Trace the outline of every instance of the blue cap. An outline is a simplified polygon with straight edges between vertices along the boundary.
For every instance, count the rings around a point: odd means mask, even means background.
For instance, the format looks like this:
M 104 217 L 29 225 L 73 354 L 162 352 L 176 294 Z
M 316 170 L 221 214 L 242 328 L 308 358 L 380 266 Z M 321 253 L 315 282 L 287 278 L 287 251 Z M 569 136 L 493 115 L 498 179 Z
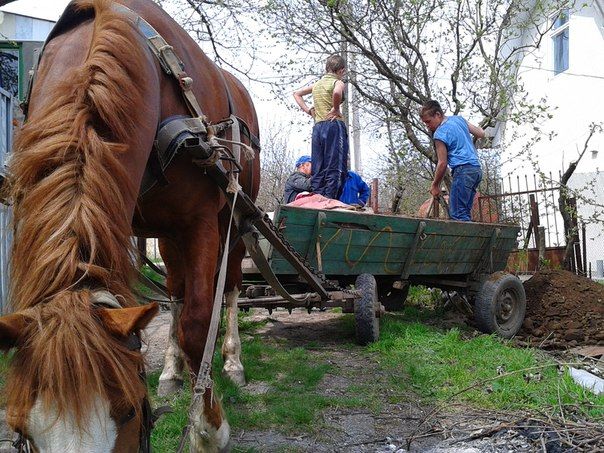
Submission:
M 295 166 L 297 168 L 301 165 L 308 162 L 311 162 L 311 157 L 307 155 L 304 155 L 299 158 L 298 159 Z

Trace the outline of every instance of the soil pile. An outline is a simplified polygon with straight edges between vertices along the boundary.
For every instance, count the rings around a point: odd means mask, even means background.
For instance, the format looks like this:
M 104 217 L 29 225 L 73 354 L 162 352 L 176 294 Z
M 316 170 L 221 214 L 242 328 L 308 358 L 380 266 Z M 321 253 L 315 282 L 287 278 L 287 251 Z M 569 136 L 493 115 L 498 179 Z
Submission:
M 540 345 L 544 348 L 554 349 L 573 347 L 579 345 L 604 345 L 604 286 L 587 278 L 578 276 L 570 272 L 559 270 L 548 270 L 536 273 L 533 277 L 524 283 L 527 299 L 527 310 L 525 320 L 518 336 L 533 345 Z

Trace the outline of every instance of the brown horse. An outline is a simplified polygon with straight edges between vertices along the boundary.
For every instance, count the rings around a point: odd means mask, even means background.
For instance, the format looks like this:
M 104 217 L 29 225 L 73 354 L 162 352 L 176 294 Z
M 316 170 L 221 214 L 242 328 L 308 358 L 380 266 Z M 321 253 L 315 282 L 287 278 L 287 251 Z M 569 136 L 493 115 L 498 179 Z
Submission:
M 14 238 L 11 299 L 15 313 L 0 318 L 0 345 L 5 349 L 16 348 L 7 384 L 7 415 L 10 426 L 28 439 L 38 451 L 138 452 L 147 386 L 139 376 L 142 366 L 141 353 L 130 345 L 132 336 L 142 329 L 157 311 L 156 305 L 138 307 L 131 290 L 134 262 L 130 238 L 133 233 L 163 238 L 162 249 L 169 275 L 169 286 L 174 295 L 185 297 L 177 335 L 191 371 L 198 371 L 211 317 L 217 262 L 225 231 L 225 197 L 211 178 L 193 164 L 191 156 L 180 152 L 165 173 L 167 185 L 157 185 L 140 198 L 139 189 L 160 121 L 175 115 L 190 115 L 175 79 L 164 72 L 133 20 L 107 0 L 78 0 L 68 6 L 59 29 L 47 43 L 41 59 L 30 98 L 28 121 L 17 136 L 11 168 L 11 196 L 14 203 Z M 151 0 L 122 0 L 124 4 L 158 31 L 180 57 L 188 74 L 194 79 L 192 90 L 209 122 L 216 123 L 234 113 L 249 125 L 251 134 L 258 135 L 257 119 L 250 97 L 235 79 L 219 70 L 200 50 L 195 42 Z M 193 451 L 226 448 L 230 429 L 214 392 L 205 392 L 203 409 L 193 422 L 191 437 Z M 254 161 L 244 164 L 239 183 L 254 197 L 260 181 L 258 155 Z M 243 248 L 237 245 L 231 253 L 226 291 L 237 294 Z

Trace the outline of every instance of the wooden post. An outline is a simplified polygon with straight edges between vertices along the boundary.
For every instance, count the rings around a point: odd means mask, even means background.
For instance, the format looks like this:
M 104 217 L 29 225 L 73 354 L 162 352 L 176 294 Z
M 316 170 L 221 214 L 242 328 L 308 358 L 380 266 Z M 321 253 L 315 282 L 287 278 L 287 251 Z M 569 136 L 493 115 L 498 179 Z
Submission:
M 529 196 L 530 201 L 531 221 L 535 243 L 535 247 L 538 248 L 540 240 L 539 235 L 539 216 L 538 205 L 535 198 L 534 193 Z
M 541 227 L 538 227 L 539 234 L 538 253 L 538 261 L 537 270 L 541 269 L 545 258 L 545 227 L 539 226 Z
M 587 276 L 587 241 L 586 236 L 587 228 L 585 227 L 585 223 L 584 221 L 581 227 L 581 233 L 583 236 L 583 251 L 582 249 L 583 255 L 583 274 L 586 278 Z
M 371 182 L 370 207 L 371 206 L 372 207 L 375 214 L 379 214 L 379 205 L 378 200 L 379 202 L 378 191 L 378 180 L 377 178 L 373 178 Z
M 571 216 L 571 225 L 573 233 L 571 240 L 572 253 L 572 257 L 574 264 L 575 271 L 577 275 L 584 275 L 582 255 L 581 252 L 581 247 L 579 233 L 578 221 L 577 208 L 576 198 L 573 197 L 568 200 L 568 206 L 570 210 Z
M 136 239 L 137 248 L 141 256 L 147 256 L 146 251 L 146 238 L 138 237 Z

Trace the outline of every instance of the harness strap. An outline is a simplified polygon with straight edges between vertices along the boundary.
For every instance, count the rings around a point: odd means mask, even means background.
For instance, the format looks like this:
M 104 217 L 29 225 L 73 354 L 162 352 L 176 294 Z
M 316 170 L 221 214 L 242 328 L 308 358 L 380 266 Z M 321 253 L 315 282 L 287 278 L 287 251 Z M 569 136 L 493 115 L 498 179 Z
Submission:
M 127 7 L 118 3 L 114 3 L 112 7 L 127 16 L 134 24 L 147 40 L 148 46 L 157 58 L 164 72 L 175 77 L 180 86 L 187 106 L 193 117 L 199 118 L 205 122 L 206 118 L 196 98 L 191 89 L 193 83 L 193 79 L 187 75 L 184 69 L 184 64 L 176 54 L 174 50 L 156 30 L 144 19 Z
M 202 359 L 193 390 L 192 398 L 189 411 L 189 422 L 183 429 L 177 453 L 183 452 L 186 441 L 186 437 L 190 430 L 193 424 L 193 418 L 197 409 L 203 411 L 203 399 L 206 389 L 210 389 L 212 392 L 213 384 L 211 376 L 211 370 L 212 360 L 215 349 L 215 344 L 218 333 L 221 313 L 220 309 L 225 288 L 229 248 L 225 246 L 223 252 L 221 263 L 213 305 L 212 314 L 204 348 Z M 231 214 L 225 242 L 227 245 L 230 240 L 231 227 L 233 222 L 236 204 L 237 192 L 234 192 L 231 207 Z

